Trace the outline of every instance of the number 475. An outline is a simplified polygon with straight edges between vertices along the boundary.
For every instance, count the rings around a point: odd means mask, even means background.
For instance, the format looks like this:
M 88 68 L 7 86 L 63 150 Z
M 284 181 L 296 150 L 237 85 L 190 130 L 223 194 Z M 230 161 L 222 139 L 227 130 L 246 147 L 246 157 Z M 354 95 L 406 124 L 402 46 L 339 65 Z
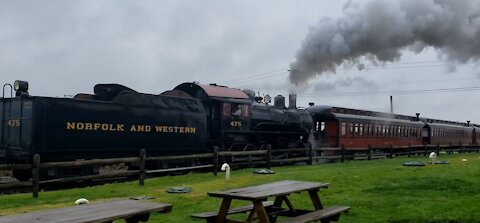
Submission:
M 241 127 L 242 125 L 241 121 L 233 121 L 229 123 L 231 124 L 230 125 L 234 127 Z
M 20 120 L 16 119 L 11 119 L 7 121 L 8 126 L 13 127 L 19 127 L 20 125 Z

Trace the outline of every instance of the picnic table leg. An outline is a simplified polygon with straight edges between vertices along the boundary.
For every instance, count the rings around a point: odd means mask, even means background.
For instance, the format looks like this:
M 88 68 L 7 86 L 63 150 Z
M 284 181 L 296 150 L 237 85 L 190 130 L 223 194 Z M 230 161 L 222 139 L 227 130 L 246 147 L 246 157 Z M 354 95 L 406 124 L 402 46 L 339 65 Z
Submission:
M 318 191 L 320 190 L 316 189 L 314 190 L 309 190 L 308 192 L 312 201 L 314 208 L 317 210 L 323 209 L 323 206 L 318 195 Z
M 274 207 L 278 207 L 280 208 L 283 202 L 283 200 L 281 196 L 277 196 L 275 199 L 273 207 L 274 205 Z
M 150 214 L 151 213 L 145 213 L 147 214 L 138 215 L 131 217 L 125 219 L 126 223 L 137 223 L 141 221 L 142 222 L 147 222 L 149 218 Z
M 274 202 L 273 207 L 280 208 L 281 208 L 281 207 L 283 203 L 283 198 L 280 196 L 276 196 Z M 270 215 L 269 218 L 270 222 L 276 222 L 277 216 L 275 215 Z
M 248 222 L 252 222 L 255 216 L 255 211 L 253 210 L 252 212 L 251 210 L 248 216 L 246 221 Z
M 219 213 L 217 216 L 216 221 L 217 223 L 221 223 L 225 222 L 228 211 L 232 200 L 232 198 L 229 198 L 225 197 L 224 199 L 223 197 L 222 203 L 220 208 Z
M 259 223 L 268 223 L 270 222 L 267 215 L 266 211 L 263 205 L 262 200 L 257 200 L 253 201 L 254 208 L 256 213 L 259 220 Z
M 282 197 L 290 211 L 294 214 L 296 213 L 296 209 L 295 209 L 290 201 L 286 195 L 283 195 Z
M 287 195 L 281 195 L 276 197 L 274 204 L 275 207 L 279 207 L 280 208 L 283 202 L 285 202 L 287 206 L 292 213 L 295 213 L 296 211 L 292 204 L 288 198 Z

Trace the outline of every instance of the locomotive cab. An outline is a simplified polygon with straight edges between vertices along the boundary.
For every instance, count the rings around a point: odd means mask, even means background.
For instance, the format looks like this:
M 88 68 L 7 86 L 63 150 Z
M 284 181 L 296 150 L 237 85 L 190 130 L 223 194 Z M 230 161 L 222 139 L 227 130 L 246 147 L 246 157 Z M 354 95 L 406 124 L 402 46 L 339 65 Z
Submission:
M 220 102 L 220 106 L 223 108 L 220 117 L 220 130 L 226 132 L 230 131 L 237 132 L 244 132 L 248 131 L 249 122 L 250 118 L 250 105 L 248 104 L 237 103 L 225 102 Z
M 226 147 L 244 146 L 248 141 L 248 135 L 250 127 L 251 112 L 250 111 L 251 101 L 247 94 L 239 89 L 231 88 L 214 84 L 207 85 L 203 85 L 195 83 L 184 83 L 177 86 L 175 90 L 183 91 L 189 94 L 193 97 L 201 100 L 207 112 L 208 127 L 209 137 L 212 144 L 220 144 Z

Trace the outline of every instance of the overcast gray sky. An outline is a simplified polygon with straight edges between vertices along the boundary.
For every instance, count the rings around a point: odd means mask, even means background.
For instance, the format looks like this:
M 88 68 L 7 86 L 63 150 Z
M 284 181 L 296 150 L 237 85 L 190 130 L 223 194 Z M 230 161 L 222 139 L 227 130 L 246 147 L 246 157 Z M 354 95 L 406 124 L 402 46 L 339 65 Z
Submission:
M 29 81 L 31 94 L 58 97 L 80 93 L 92 93 L 95 83 L 120 83 L 141 92 L 157 94 L 170 89 L 183 82 L 217 83 L 239 88 L 248 88 L 260 93 L 273 95 L 297 92 L 299 106 L 307 106 L 308 102 L 354 108 L 389 112 L 389 96 L 393 95 L 395 113 L 413 115 L 418 112 L 427 117 L 459 121 L 471 120 L 480 124 L 478 99 L 480 79 L 476 62 L 457 65 L 454 69 L 442 60 L 442 55 L 435 49 L 427 47 L 417 54 L 404 50 L 398 61 L 375 66 L 368 61 L 360 61 L 366 68 L 358 71 L 357 65 L 341 66 L 336 73 L 324 73 L 299 86 L 289 83 L 289 68 L 308 33 L 321 19 L 328 17 L 334 19 L 344 15 L 343 8 L 347 1 L 311 0 L 294 1 L 278 0 L 252 1 L 186 0 L 138 1 L 67 1 L 59 0 L 33 1 L 0 1 L 0 79 L 2 83 L 11 83 L 18 79 Z

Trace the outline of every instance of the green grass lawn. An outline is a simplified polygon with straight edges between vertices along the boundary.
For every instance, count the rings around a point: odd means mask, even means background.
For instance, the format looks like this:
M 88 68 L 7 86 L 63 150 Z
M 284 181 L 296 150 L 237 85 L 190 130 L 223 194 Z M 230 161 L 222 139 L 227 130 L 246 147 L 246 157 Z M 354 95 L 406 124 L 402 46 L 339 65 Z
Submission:
M 449 165 L 428 165 L 424 167 L 403 167 L 402 163 L 410 161 L 428 162 L 428 158 L 420 157 L 387 159 L 371 161 L 363 161 L 307 166 L 274 167 L 275 175 L 253 175 L 251 169 L 232 171 L 230 182 L 224 182 L 224 172 L 215 177 L 210 173 L 191 174 L 147 179 L 144 186 L 138 186 L 138 182 L 119 183 L 85 188 L 46 192 L 41 192 L 39 198 L 32 198 L 31 194 L 21 194 L 0 196 L 0 215 L 8 215 L 49 208 L 71 206 L 77 198 L 84 197 L 92 202 L 141 196 L 156 197 L 153 201 L 173 204 L 173 212 L 166 214 L 153 214 L 150 222 L 204 222 L 190 219 L 191 213 L 218 210 L 221 199 L 207 197 L 206 192 L 254 185 L 281 180 L 298 180 L 331 183 L 330 188 L 319 191 L 324 206 L 337 204 L 351 206 L 351 212 L 342 215 L 339 222 L 392 222 L 396 223 L 423 222 L 437 223 L 480 222 L 480 153 L 470 154 L 441 155 L 438 159 L 450 161 Z M 312 208 L 307 193 L 291 195 L 292 203 L 300 208 Z M 193 193 L 183 194 L 167 194 L 166 189 L 173 186 L 187 186 L 193 189 Z M 234 202 L 233 207 L 244 203 Z M 466 158 L 468 162 L 463 162 L 461 158 Z

